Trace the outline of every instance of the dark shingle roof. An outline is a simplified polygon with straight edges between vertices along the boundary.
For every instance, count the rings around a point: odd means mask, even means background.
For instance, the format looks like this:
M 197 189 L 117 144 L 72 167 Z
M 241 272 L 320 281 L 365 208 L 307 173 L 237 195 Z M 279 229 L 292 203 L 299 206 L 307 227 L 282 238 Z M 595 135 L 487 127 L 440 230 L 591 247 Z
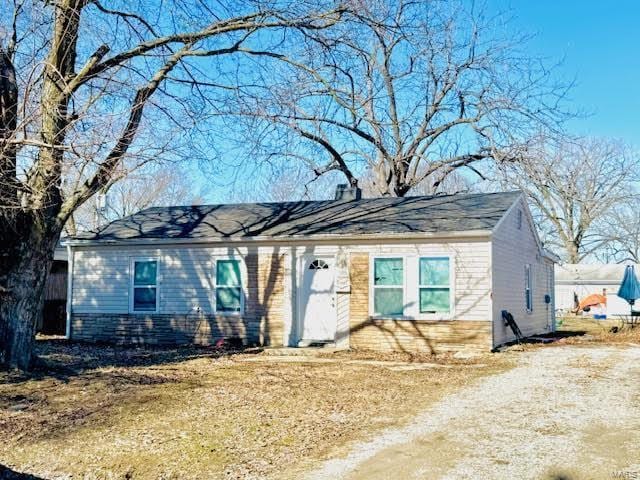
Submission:
M 520 192 L 432 196 L 428 197 L 381 198 L 346 201 L 314 201 L 163 207 L 148 208 L 133 215 L 111 223 L 98 232 L 75 237 L 84 240 L 109 241 L 159 239 L 186 239 L 220 241 L 227 239 L 238 240 L 256 238 L 274 239 L 301 238 L 319 236 L 395 235 L 425 233 L 429 234 L 481 230 L 491 230 L 519 196 Z

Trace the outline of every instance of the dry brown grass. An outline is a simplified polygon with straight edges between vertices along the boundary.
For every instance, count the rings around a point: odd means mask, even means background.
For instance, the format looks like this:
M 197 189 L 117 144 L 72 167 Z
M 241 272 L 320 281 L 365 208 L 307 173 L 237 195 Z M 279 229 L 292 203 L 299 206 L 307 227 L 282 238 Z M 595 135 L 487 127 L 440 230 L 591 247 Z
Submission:
M 640 344 L 640 326 L 633 327 L 626 325 L 622 325 L 619 319 L 596 320 L 586 317 L 566 317 L 561 319 L 561 323 L 558 328 L 558 332 L 565 333 L 570 332 L 581 333 L 583 334 L 568 337 L 562 340 L 565 343 L 570 344 L 593 343 L 624 344 L 629 343 Z
M 401 425 L 422 409 L 478 377 L 508 368 L 508 364 L 502 356 L 448 363 L 448 368 L 402 371 L 362 364 L 343 364 L 347 354 L 335 355 L 335 362 L 315 363 L 243 362 L 243 355 L 226 355 L 211 349 L 132 349 L 40 342 L 39 349 L 45 364 L 29 376 L 0 374 L 0 464 L 47 478 L 177 478 L 261 478 L 295 474 L 355 440 L 361 440 L 386 427 Z
M 504 350 L 515 352 L 532 350 L 549 347 L 560 347 L 564 345 L 586 345 L 599 344 L 622 345 L 640 345 L 640 325 L 636 326 L 623 325 L 619 319 L 596 320 L 588 317 L 573 316 L 558 319 L 556 332 L 543 335 L 553 339 L 552 343 L 527 342 L 511 345 Z
M 458 365 L 477 364 L 483 358 L 488 359 L 496 356 L 490 354 L 468 353 L 459 357 L 450 352 L 445 352 L 435 355 L 425 352 L 404 352 L 406 351 L 385 352 L 366 350 L 340 350 L 329 353 L 320 353 L 318 356 L 325 358 L 333 358 L 338 359 L 342 358 L 350 360 L 365 360 L 414 363 L 434 363 L 451 366 L 452 365 Z

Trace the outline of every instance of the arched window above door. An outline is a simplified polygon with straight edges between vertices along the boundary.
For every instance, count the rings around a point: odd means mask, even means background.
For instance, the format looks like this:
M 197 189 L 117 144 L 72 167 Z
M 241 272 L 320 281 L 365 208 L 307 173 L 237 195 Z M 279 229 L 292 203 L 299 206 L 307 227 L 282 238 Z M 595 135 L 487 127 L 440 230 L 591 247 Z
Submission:
M 327 269 L 330 267 L 329 266 L 324 260 L 320 259 L 315 259 L 317 260 L 314 260 L 310 263 L 309 268 L 311 270 L 318 270 Z

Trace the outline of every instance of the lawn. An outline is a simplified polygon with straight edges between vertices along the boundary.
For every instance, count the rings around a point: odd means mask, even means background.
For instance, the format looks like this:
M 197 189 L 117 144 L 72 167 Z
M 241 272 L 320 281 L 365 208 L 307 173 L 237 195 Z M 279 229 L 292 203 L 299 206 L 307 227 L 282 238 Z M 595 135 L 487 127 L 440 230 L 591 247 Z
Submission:
M 564 343 L 574 344 L 579 343 L 605 343 L 609 344 L 632 343 L 640 343 L 640 326 L 636 326 L 622 325 L 619 319 L 615 317 L 604 320 L 596 320 L 588 316 L 571 316 L 558 318 L 557 331 L 568 336 L 564 341 Z
M 235 354 L 206 348 L 146 349 L 69 344 L 63 341 L 40 341 L 37 348 L 43 363 L 29 375 L 0 373 L 0 462 L 12 471 L 29 473 L 39 478 L 272 478 L 295 477 L 320 460 L 347 450 L 349 442 L 366 439 L 385 428 L 405 424 L 417 413 L 444 396 L 482 376 L 509 368 L 510 364 L 499 354 L 464 360 L 442 357 L 407 358 L 400 355 L 382 357 L 364 352 L 325 354 L 319 360 L 293 361 L 256 354 Z

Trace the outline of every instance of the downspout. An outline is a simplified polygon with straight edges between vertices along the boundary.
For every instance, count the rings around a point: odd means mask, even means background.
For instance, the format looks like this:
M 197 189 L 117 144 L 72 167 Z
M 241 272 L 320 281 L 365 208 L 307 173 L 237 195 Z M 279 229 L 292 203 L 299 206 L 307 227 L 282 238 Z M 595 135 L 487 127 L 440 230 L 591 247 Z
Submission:
M 72 306 L 73 279 L 74 257 L 74 252 L 71 246 L 67 245 L 67 259 L 68 263 L 67 282 L 66 315 L 66 333 L 65 335 L 67 339 L 71 339 L 71 328 Z
M 491 322 L 491 346 L 490 351 L 492 352 L 496 349 L 495 340 L 495 327 L 496 318 L 494 310 L 494 300 L 493 296 L 494 288 L 494 244 L 495 240 L 493 234 L 490 238 L 489 247 L 489 274 L 490 278 L 489 287 L 490 288 L 489 295 L 489 307 Z

